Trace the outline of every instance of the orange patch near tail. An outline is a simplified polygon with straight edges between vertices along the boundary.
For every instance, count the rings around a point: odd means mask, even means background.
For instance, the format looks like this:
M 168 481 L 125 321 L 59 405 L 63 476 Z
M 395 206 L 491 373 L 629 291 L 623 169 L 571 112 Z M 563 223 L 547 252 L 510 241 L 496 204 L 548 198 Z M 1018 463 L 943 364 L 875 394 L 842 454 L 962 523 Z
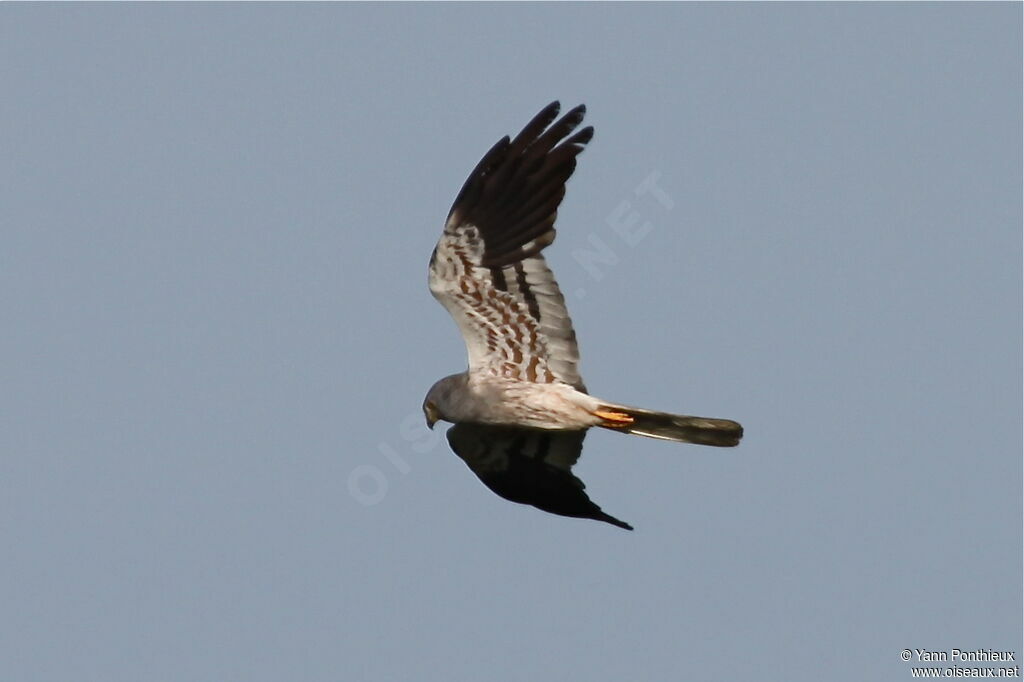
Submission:
M 606 422 L 602 426 L 613 428 L 621 428 L 631 424 L 635 421 L 632 417 L 627 414 L 619 412 L 597 410 L 592 413 Z

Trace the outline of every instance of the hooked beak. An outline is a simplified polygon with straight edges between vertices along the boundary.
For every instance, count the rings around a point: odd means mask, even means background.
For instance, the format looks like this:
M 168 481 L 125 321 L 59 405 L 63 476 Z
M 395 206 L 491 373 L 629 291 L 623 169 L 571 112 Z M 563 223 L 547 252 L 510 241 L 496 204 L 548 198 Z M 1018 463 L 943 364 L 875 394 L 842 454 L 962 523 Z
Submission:
M 426 422 L 429 428 L 433 430 L 436 423 L 439 420 L 439 416 L 433 403 L 429 403 L 424 406 L 424 411 Z

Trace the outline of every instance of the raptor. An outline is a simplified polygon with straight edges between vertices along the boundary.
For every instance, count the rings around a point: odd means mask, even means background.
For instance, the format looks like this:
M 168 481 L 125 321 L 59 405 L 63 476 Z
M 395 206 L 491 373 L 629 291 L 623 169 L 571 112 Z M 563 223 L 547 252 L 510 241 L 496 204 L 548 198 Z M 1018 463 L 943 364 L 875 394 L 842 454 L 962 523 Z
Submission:
M 429 287 L 434 297 L 448 310 L 461 331 L 468 353 L 468 370 L 436 381 L 423 402 L 423 412 L 431 429 L 439 419 L 455 424 L 446 432 L 450 446 L 486 486 L 501 497 L 559 515 L 599 520 L 632 531 L 632 526 L 602 511 L 586 494 L 583 482 L 570 471 L 579 458 L 587 430 L 593 427 L 678 442 L 724 447 L 737 446 L 744 431 L 736 421 L 671 414 L 623 405 L 589 395 L 581 377 L 577 342 L 562 293 L 541 252 L 554 241 L 556 214 L 579 155 L 593 136 L 593 127 L 580 128 L 586 109 L 580 104 L 558 119 L 560 104 L 554 101 L 537 114 L 514 139 L 504 136 L 481 158 L 455 199 L 429 264 Z

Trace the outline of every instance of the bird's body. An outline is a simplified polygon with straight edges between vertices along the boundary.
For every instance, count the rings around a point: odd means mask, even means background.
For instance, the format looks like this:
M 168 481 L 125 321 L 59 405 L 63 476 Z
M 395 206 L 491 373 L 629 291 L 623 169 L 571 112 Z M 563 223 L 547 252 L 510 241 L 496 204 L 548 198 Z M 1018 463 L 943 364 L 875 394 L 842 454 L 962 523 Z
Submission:
M 602 419 L 593 413 L 601 406 L 598 400 L 562 382 L 530 383 L 501 377 L 475 378 L 466 372 L 447 377 L 438 382 L 428 395 L 427 400 L 438 406 L 447 422 L 459 423 L 468 422 L 522 427 L 545 430 L 563 430 L 584 429 L 599 425 Z
M 429 390 L 423 408 L 430 426 L 439 419 L 454 423 L 447 436 L 453 449 L 489 488 L 506 499 L 532 505 L 556 514 L 601 520 L 627 529 L 632 527 L 601 511 L 584 493 L 584 484 L 571 473 L 587 429 L 595 426 L 661 439 L 720 446 L 737 445 L 743 429 L 734 421 L 669 414 L 616 404 L 589 395 L 579 373 L 579 355 L 575 335 L 560 289 L 540 252 L 554 240 L 554 218 L 579 154 L 594 133 L 590 126 L 574 132 L 586 112 L 580 105 L 553 124 L 559 108 L 557 101 L 544 109 L 513 139 L 503 138 L 479 162 L 454 202 L 442 236 L 430 259 L 429 289 L 454 318 L 468 347 L 468 371 L 443 378 Z

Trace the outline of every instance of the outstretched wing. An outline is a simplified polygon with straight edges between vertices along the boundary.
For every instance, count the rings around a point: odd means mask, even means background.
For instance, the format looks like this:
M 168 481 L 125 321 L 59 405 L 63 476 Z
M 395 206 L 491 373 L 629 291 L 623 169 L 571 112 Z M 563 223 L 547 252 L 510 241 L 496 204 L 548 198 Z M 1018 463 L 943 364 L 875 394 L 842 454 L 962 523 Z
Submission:
M 630 525 L 605 513 L 586 495 L 584 483 L 570 471 L 579 457 L 586 431 L 545 431 L 461 422 L 447 431 L 448 444 L 491 491 L 508 500 L 533 506 L 558 515 L 603 521 L 631 531 Z
M 555 101 L 540 112 L 514 139 L 502 138 L 486 154 L 471 173 L 451 208 L 442 236 L 431 257 L 429 279 L 431 292 L 453 316 L 467 345 L 470 372 L 539 383 L 563 382 L 584 389 L 578 370 L 578 348 L 564 298 L 540 251 L 554 241 L 556 212 L 565 192 L 565 184 L 575 168 L 576 158 L 593 135 L 591 126 L 572 133 L 583 120 L 586 107 L 579 105 L 553 124 L 560 105 Z

